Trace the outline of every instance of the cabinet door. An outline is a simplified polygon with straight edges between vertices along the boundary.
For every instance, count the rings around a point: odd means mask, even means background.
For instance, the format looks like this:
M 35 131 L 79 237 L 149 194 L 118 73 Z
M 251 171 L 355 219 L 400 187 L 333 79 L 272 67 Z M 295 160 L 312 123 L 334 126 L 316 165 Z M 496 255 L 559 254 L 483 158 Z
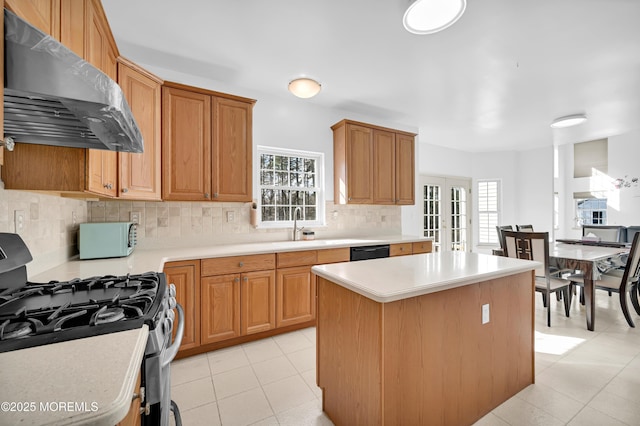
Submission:
M 395 133 L 381 130 L 373 130 L 373 153 L 374 163 L 373 174 L 373 204 L 395 204 L 396 199 L 395 195 L 395 175 L 396 171 L 395 150 Z
M 108 151 L 100 150 L 87 149 L 87 161 L 86 174 L 87 178 L 86 189 L 90 192 L 111 197 L 115 197 L 117 193 L 116 173 L 117 169 L 117 153 Z
M 203 277 L 201 285 L 201 312 L 202 316 L 201 333 L 201 343 L 204 344 L 212 343 L 240 336 L 240 274 Z
M 60 0 L 60 41 L 68 48 L 81 57 L 85 57 L 85 0 Z
M 310 266 L 280 269 L 277 273 L 276 300 L 276 326 L 281 327 L 313 320 L 316 316 L 315 307 L 315 280 L 312 275 Z
M 395 182 L 396 204 L 403 205 L 411 205 L 415 204 L 415 162 L 414 158 L 415 142 L 413 136 L 400 134 L 396 134 L 395 155 Z
M 87 61 L 102 71 L 115 81 L 117 77 L 117 49 L 99 1 L 93 0 L 86 3 L 87 10 L 85 56 Z M 102 195 L 113 197 L 117 196 L 117 153 L 103 150 L 87 150 L 87 190 Z
M 275 271 L 260 271 L 258 272 L 251 272 L 242 274 L 241 281 L 241 334 L 246 335 L 260 332 L 272 329 L 276 327 L 275 276 Z
M 347 176 L 347 189 L 348 197 L 347 202 L 351 204 L 371 204 L 373 201 L 373 159 L 372 130 L 368 128 L 356 125 L 348 124 L 347 127 L 346 144 L 347 168 L 346 172 Z
M 119 153 L 119 191 L 118 196 L 122 198 L 152 200 L 161 200 L 161 177 L 160 173 L 161 165 L 160 149 L 161 139 L 161 85 L 159 80 L 154 79 L 136 66 L 126 61 L 121 60 L 118 65 L 118 80 L 144 140 L 144 153 Z
M 185 322 L 183 339 L 179 350 L 189 349 L 200 346 L 200 260 L 169 262 L 164 265 L 164 272 L 167 277 L 167 283 L 173 283 L 176 288 L 176 300 L 183 308 L 185 315 Z
M 169 87 L 163 87 L 162 124 L 163 128 L 162 141 L 162 188 L 164 200 L 188 201 L 193 200 L 211 200 L 211 97 L 203 94 Z
M 223 98 L 213 97 L 213 143 L 212 172 L 213 200 L 218 201 L 249 202 L 252 198 L 252 104 Z
M 59 40 L 60 38 L 60 0 L 5 0 L 5 6 L 17 15 L 45 33 L 50 35 Z

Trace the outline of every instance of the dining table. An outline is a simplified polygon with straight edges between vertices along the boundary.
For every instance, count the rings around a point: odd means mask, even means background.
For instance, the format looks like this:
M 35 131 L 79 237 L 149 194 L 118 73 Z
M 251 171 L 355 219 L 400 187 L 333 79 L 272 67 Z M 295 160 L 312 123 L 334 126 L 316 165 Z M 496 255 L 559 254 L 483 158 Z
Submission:
M 597 263 L 604 260 L 616 258 L 628 252 L 628 248 L 618 247 L 612 247 L 559 243 L 558 242 L 550 244 L 549 257 L 550 264 L 554 264 L 560 269 L 580 270 L 584 277 L 584 292 L 587 328 L 590 332 L 595 330 L 595 281 L 600 278 L 600 273 L 597 267 Z

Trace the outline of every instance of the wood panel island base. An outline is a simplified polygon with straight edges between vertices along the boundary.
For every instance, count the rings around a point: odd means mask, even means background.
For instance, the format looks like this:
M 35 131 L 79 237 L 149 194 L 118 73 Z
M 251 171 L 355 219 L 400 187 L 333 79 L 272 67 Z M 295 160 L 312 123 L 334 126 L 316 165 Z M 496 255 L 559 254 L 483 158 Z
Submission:
M 472 424 L 534 381 L 534 262 L 468 253 L 434 253 L 314 267 L 313 271 L 318 275 L 317 340 L 317 382 L 323 393 L 323 410 L 336 425 L 459 425 Z M 482 306 L 488 304 L 490 311 L 489 322 L 483 324 Z

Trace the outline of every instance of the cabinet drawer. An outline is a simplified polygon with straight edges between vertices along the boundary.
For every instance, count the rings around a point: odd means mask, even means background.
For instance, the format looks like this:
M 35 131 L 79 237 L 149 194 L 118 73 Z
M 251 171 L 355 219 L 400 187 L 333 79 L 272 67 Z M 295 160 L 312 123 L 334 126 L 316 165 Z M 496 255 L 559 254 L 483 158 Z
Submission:
M 345 262 L 350 260 L 350 247 L 345 247 L 343 248 L 328 249 L 322 250 L 318 250 L 317 255 L 317 264 L 325 264 L 330 263 Z
M 414 242 L 412 246 L 413 252 L 413 254 L 426 253 L 431 253 L 432 251 L 432 241 L 425 241 L 423 242 Z
M 219 258 L 203 259 L 201 265 L 202 276 L 206 276 L 264 270 L 275 269 L 275 254 L 263 254 L 259 255 L 237 256 Z
M 391 244 L 390 247 L 390 256 L 393 256 L 408 255 L 412 254 L 412 244 L 410 243 L 400 243 L 398 244 Z
M 317 250 L 308 250 L 306 251 L 299 251 L 291 252 L 277 253 L 277 268 L 301 266 L 313 265 L 317 264 Z

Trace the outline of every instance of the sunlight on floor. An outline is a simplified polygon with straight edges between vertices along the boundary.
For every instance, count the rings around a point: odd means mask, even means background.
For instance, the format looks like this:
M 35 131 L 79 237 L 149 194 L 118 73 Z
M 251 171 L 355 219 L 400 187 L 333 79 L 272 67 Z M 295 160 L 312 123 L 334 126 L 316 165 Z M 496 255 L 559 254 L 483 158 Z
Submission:
M 546 334 L 536 331 L 535 334 L 535 352 L 556 355 L 562 355 L 584 342 L 585 339 L 573 337 L 548 334 Z

